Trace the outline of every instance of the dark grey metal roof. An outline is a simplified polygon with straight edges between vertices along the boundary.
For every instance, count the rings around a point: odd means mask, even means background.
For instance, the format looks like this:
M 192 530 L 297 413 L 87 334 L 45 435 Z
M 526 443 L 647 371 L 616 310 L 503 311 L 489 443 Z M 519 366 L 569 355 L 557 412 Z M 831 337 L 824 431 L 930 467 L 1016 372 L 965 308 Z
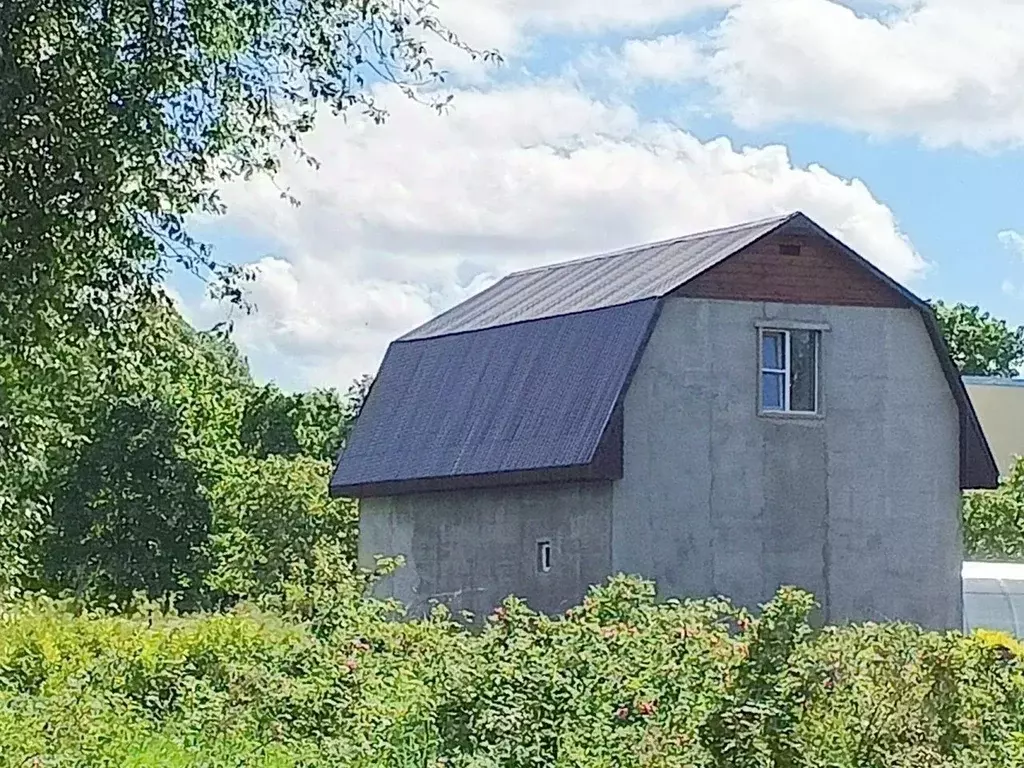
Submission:
M 770 233 L 792 218 L 794 214 L 691 235 L 614 252 L 511 274 L 486 290 L 432 320 L 403 337 L 402 342 L 614 306 L 664 296 L 726 258 Z
M 901 294 L 921 313 L 960 412 L 960 481 L 963 488 L 994 487 L 998 479 L 995 462 L 963 383 L 950 357 L 933 311 L 928 305 L 804 215 L 793 214 L 514 274 L 392 344 L 330 484 L 332 495 L 375 495 L 483 484 L 536 481 L 539 473 L 548 472 L 547 479 L 610 479 L 600 449 L 615 431 L 610 426 L 650 333 L 663 297 L 773 231 L 824 237 L 856 263 Z
M 592 462 L 652 328 L 660 302 L 648 300 L 605 309 L 526 322 L 468 333 L 392 343 L 330 484 L 333 495 L 369 495 L 370 487 L 431 478 L 457 478 L 587 466 Z

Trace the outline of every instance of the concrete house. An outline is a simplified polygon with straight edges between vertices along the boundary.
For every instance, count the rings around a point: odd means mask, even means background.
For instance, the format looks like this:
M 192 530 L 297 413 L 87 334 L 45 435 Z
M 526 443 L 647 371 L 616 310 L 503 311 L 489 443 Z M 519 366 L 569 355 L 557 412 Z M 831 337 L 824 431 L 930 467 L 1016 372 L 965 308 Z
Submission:
M 796 213 L 511 275 L 392 344 L 330 483 L 333 494 L 361 498 L 360 557 L 403 554 L 407 564 L 378 588 L 422 613 L 435 599 L 479 615 L 513 592 L 543 611 L 557 612 L 579 601 L 589 586 L 621 571 L 653 578 L 664 596 L 724 595 L 750 607 L 766 600 L 784 583 L 813 590 L 828 621 L 904 619 L 935 627 L 960 627 L 962 621 L 960 490 L 995 486 L 998 474 L 985 437 L 929 307 L 803 215 Z

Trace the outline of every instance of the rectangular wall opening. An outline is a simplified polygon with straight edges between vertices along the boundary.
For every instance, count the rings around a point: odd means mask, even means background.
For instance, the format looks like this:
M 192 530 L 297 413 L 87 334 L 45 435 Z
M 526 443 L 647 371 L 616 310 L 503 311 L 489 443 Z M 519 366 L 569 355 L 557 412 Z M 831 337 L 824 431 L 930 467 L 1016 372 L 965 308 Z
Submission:
M 546 573 L 550 571 L 552 562 L 551 555 L 551 545 L 550 541 L 540 541 L 537 545 L 537 569 L 539 573 Z

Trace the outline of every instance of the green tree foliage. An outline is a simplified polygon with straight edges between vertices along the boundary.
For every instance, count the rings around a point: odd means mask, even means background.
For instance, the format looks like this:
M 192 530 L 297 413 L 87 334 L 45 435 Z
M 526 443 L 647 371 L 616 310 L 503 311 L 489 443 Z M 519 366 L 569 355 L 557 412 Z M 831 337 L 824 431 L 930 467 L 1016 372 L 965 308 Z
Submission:
M 1024 561 L 1024 459 L 1015 462 L 1008 476 L 1001 480 L 998 488 L 988 491 L 974 491 L 965 493 L 963 507 L 965 548 L 969 557 L 976 559 L 1002 561 Z
M 244 450 L 249 454 L 258 458 L 273 456 L 311 456 L 327 461 L 334 461 L 356 421 L 372 381 L 371 377 L 363 376 L 353 382 L 344 396 L 334 389 L 320 389 L 307 392 L 285 393 L 273 385 L 266 385 L 249 396 L 241 427 L 241 438 Z
M 336 545 L 350 572 L 354 558 L 355 517 L 351 503 L 328 500 L 326 483 L 334 456 L 356 405 L 333 390 L 292 396 L 254 383 L 239 352 L 224 335 L 194 331 L 167 303 L 153 302 L 138 325 L 138 352 L 109 369 L 81 361 L 78 367 L 87 374 L 75 384 L 83 394 L 68 439 L 48 449 L 47 497 L 51 500 L 49 512 L 26 540 L 23 582 L 52 591 L 68 589 L 95 599 L 126 601 L 137 591 L 156 597 L 174 591 L 190 606 L 278 590 L 295 569 L 309 566 L 317 546 Z M 289 451 L 253 451 L 248 436 L 284 434 L 291 439 Z M 291 407 L 283 429 L 276 410 L 266 407 L 268 392 Z
M 333 461 L 341 447 L 346 427 L 348 404 L 336 390 L 321 390 L 287 394 L 273 385 L 267 385 L 254 392 L 248 399 L 241 427 L 241 438 L 244 450 L 257 458 L 305 455 Z
M 321 108 L 340 113 L 356 108 L 381 121 L 387 116 L 374 100 L 372 84 L 394 81 L 410 96 L 441 106 L 447 100 L 430 89 L 443 79 L 427 49 L 429 42 L 453 45 L 477 55 L 437 21 L 425 0 L 238 2 L 234 0 L 119 0 L 5 0 L 0 7 L 0 32 L 4 94 L 0 109 L 0 205 L 4 218 L 0 304 L 4 338 L 46 341 L 58 322 L 100 329 L 140 290 L 143 297 L 168 263 L 177 262 L 191 270 L 233 278 L 236 270 L 213 260 L 211 252 L 186 234 L 185 215 L 223 211 L 216 190 L 227 180 L 276 170 L 284 150 L 302 152 L 301 141 Z M 230 297 L 239 298 L 235 283 L 221 284 Z
M 31 550 L 48 521 L 51 489 L 62 470 L 53 457 L 89 435 L 82 424 L 114 372 L 145 369 L 143 339 L 152 329 L 149 310 L 170 267 L 184 268 L 209 281 L 212 295 L 242 303 L 243 270 L 217 262 L 209 248 L 188 235 L 186 216 L 223 212 L 216 190 L 229 181 L 275 172 L 284 153 L 298 153 L 318 111 L 363 111 L 378 122 L 387 116 L 373 100 L 374 84 L 396 82 L 408 96 L 441 107 L 447 99 L 434 88 L 443 78 L 428 52 L 433 44 L 452 45 L 477 55 L 436 21 L 428 0 L 374 0 L 370 2 L 193 0 L 0 0 L 0 413 L 0 577 L 8 586 L 31 571 Z M 187 413 L 181 428 L 197 441 L 210 431 L 196 428 Z M 209 400 L 196 408 L 216 408 Z
M 364 375 L 352 383 L 345 396 L 345 411 L 343 441 L 347 440 L 361 412 L 373 382 L 373 377 L 369 375 Z
M 966 375 L 1016 377 L 1024 358 L 1024 327 L 1014 328 L 977 307 L 963 304 L 949 305 L 937 300 L 933 305 L 952 357 L 961 372 Z M 1019 461 L 1008 478 L 1004 478 L 997 490 L 968 492 L 964 496 L 963 508 L 965 552 L 968 557 L 989 560 L 1024 560 L 1024 468 Z
M 40 561 L 45 584 L 125 597 L 143 589 L 153 597 L 197 588 L 202 569 L 201 558 L 211 526 L 210 504 L 202 493 L 198 469 L 182 455 L 178 445 L 183 428 L 181 416 L 165 402 L 144 396 L 129 396 L 98 406 L 90 421 L 90 433 L 73 459 L 60 473 L 47 533 L 40 542 Z
M 70 439 L 49 451 L 46 495 L 51 501 L 49 514 L 41 520 L 28 551 L 26 576 L 37 584 L 124 597 L 139 589 L 156 596 L 165 592 L 198 589 L 204 550 L 211 523 L 210 508 L 205 489 L 224 458 L 241 452 L 237 426 L 250 382 L 243 377 L 225 345 L 193 330 L 168 304 L 153 301 L 139 322 L 138 353 L 105 369 L 78 362 L 86 391 Z
M 1012 377 L 1018 375 L 1020 365 L 1024 360 L 1024 327 L 1012 328 L 1004 320 L 996 319 L 976 306 L 970 306 L 963 304 L 947 305 L 940 301 L 932 303 L 954 362 L 963 375 L 974 375 Z
M 348 500 L 333 500 L 328 497 L 327 483 L 331 470 L 330 462 L 304 456 L 271 456 L 267 458 L 241 457 L 233 460 L 214 485 L 210 496 L 213 509 L 214 530 L 210 542 L 212 562 L 207 582 L 216 593 L 231 600 L 283 593 L 286 584 L 313 568 L 324 547 L 333 547 L 340 556 L 343 569 L 354 567 L 356 552 L 357 513 L 355 504 Z
M 281 766 L 317 765 L 395 768 L 407 766 L 566 766 L 775 768 L 779 766 L 1001 768 L 1024 762 L 1024 667 L 1012 653 L 987 641 L 899 625 L 811 629 L 809 595 L 783 590 L 757 619 L 723 601 L 656 602 L 652 584 L 616 577 L 560 618 L 543 617 L 511 598 L 477 631 L 468 631 L 439 610 L 427 621 L 391 622 L 393 606 L 339 594 L 329 631 L 314 631 L 310 617 L 264 613 L 240 605 L 233 613 L 184 618 L 143 609 L 136 616 L 89 614 L 46 601 L 23 603 L 0 615 L 0 760 L 5 764 Z

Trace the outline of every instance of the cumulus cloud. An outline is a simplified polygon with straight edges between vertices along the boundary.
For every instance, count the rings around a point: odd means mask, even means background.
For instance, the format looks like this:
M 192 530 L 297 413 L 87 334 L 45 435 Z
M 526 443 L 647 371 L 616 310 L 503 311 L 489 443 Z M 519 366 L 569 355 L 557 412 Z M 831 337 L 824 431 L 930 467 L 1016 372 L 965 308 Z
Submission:
M 736 0 L 634 0 L 627 2 L 611 0 L 464 0 L 445 0 L 439 5 L 438 16 L 445 24 L 473 46 L 480 48 L 497 48 L 506 56 L 517 56 L 525 51 L 533 34 L 544 33 L 593 34 L 612 30 L 639 31 L 686 18 L 697 12 L 730 6 Z
M 593 73 L 603 78 L 614 82 L 616 86 L 643 84 L 654 85 L 676 83 L 699 79 L 706 74 L 705 66 L 706 56 L 699 41 L 685 34 L 668 34 L 649 39 L 628 39 L 617 48 L 604 47 L 595 51 L 587 51 L 577 59 L 574 69 L 587 74 Z
M 624 65 L 628 72 L 649 80 L 675 82 L 696 77 L 700 74 L 702 58 L 698 43 L 691 38 L 681 35 L 665 35 L 649 40 L 629 40 L 623 45 L 621 54 Z
M 609 0 L 448 0 L 442 0 L 435 13 L 445 27 L 454 32 L 467 44 L 478 50 L 496 50 L 509 62 L 531 55 L 537 39 L 549 34 L 579 38 L 613 32 L 637 33 L 656 29 L 667 23 L 677 23 L 699 12 L 729 7 L 736 0 L 636 0 L 626 3 Z M 428 40 L 435 61 L 443 68 L 458 75 L 462 82 L 484 83 L 494 70 L 481 60 L 474 61 L 456 48 Z
M 902 0 L 886 3 L 841 3 L 830 0 L 740 0 L 714 31 L 715 50 L 708 63 L 708 80 L 719 92 L 719 105 L 743 126 L 753 127 L 793 120 L 829 124 L 882 136 L 917 136 L 930 146 L 963 145 L 977 150 L 1024 143 L 1024 44 L 1024 4 L 1016 0 Z
M 998 238 L 1000 242 L 1006 248 L 1022 258 L 1024 258 L 1024 236 L 1014 230 L 1005 230 L 998 233 Z
M 453 111 L 442 117 L 383 88 L 379 94 L 393 115 L 384 127 L 358 121 L 323 120 L 311 138 L 311 150 L 323 162 L 319 171 L 289 164 L 278 180 L 303 202 L 298 208 L 283 202 L 276 187 L 256 181 L 225 190 L 230 212 L 227 224 L 261 237 L 273 245 L 251 290 L 259 312 L 236 323 L 245 350 L 275 361 L 276 370 L 305 385 L 343 385 L 355 375 L 376 369 L 387 342 L 515 269 L 799 209 L 803 210 L 899 280 L 913 278 L 925 264 L 900 231 L 892 214 L 861 181 L 841 179 L 820 166 L 795 167 L 783 146 L 735 147 L 726 138 L 705 142 L 670 124 L 643 121 L 633 110 L 589 97 L 563 82 L 458 92 Z

